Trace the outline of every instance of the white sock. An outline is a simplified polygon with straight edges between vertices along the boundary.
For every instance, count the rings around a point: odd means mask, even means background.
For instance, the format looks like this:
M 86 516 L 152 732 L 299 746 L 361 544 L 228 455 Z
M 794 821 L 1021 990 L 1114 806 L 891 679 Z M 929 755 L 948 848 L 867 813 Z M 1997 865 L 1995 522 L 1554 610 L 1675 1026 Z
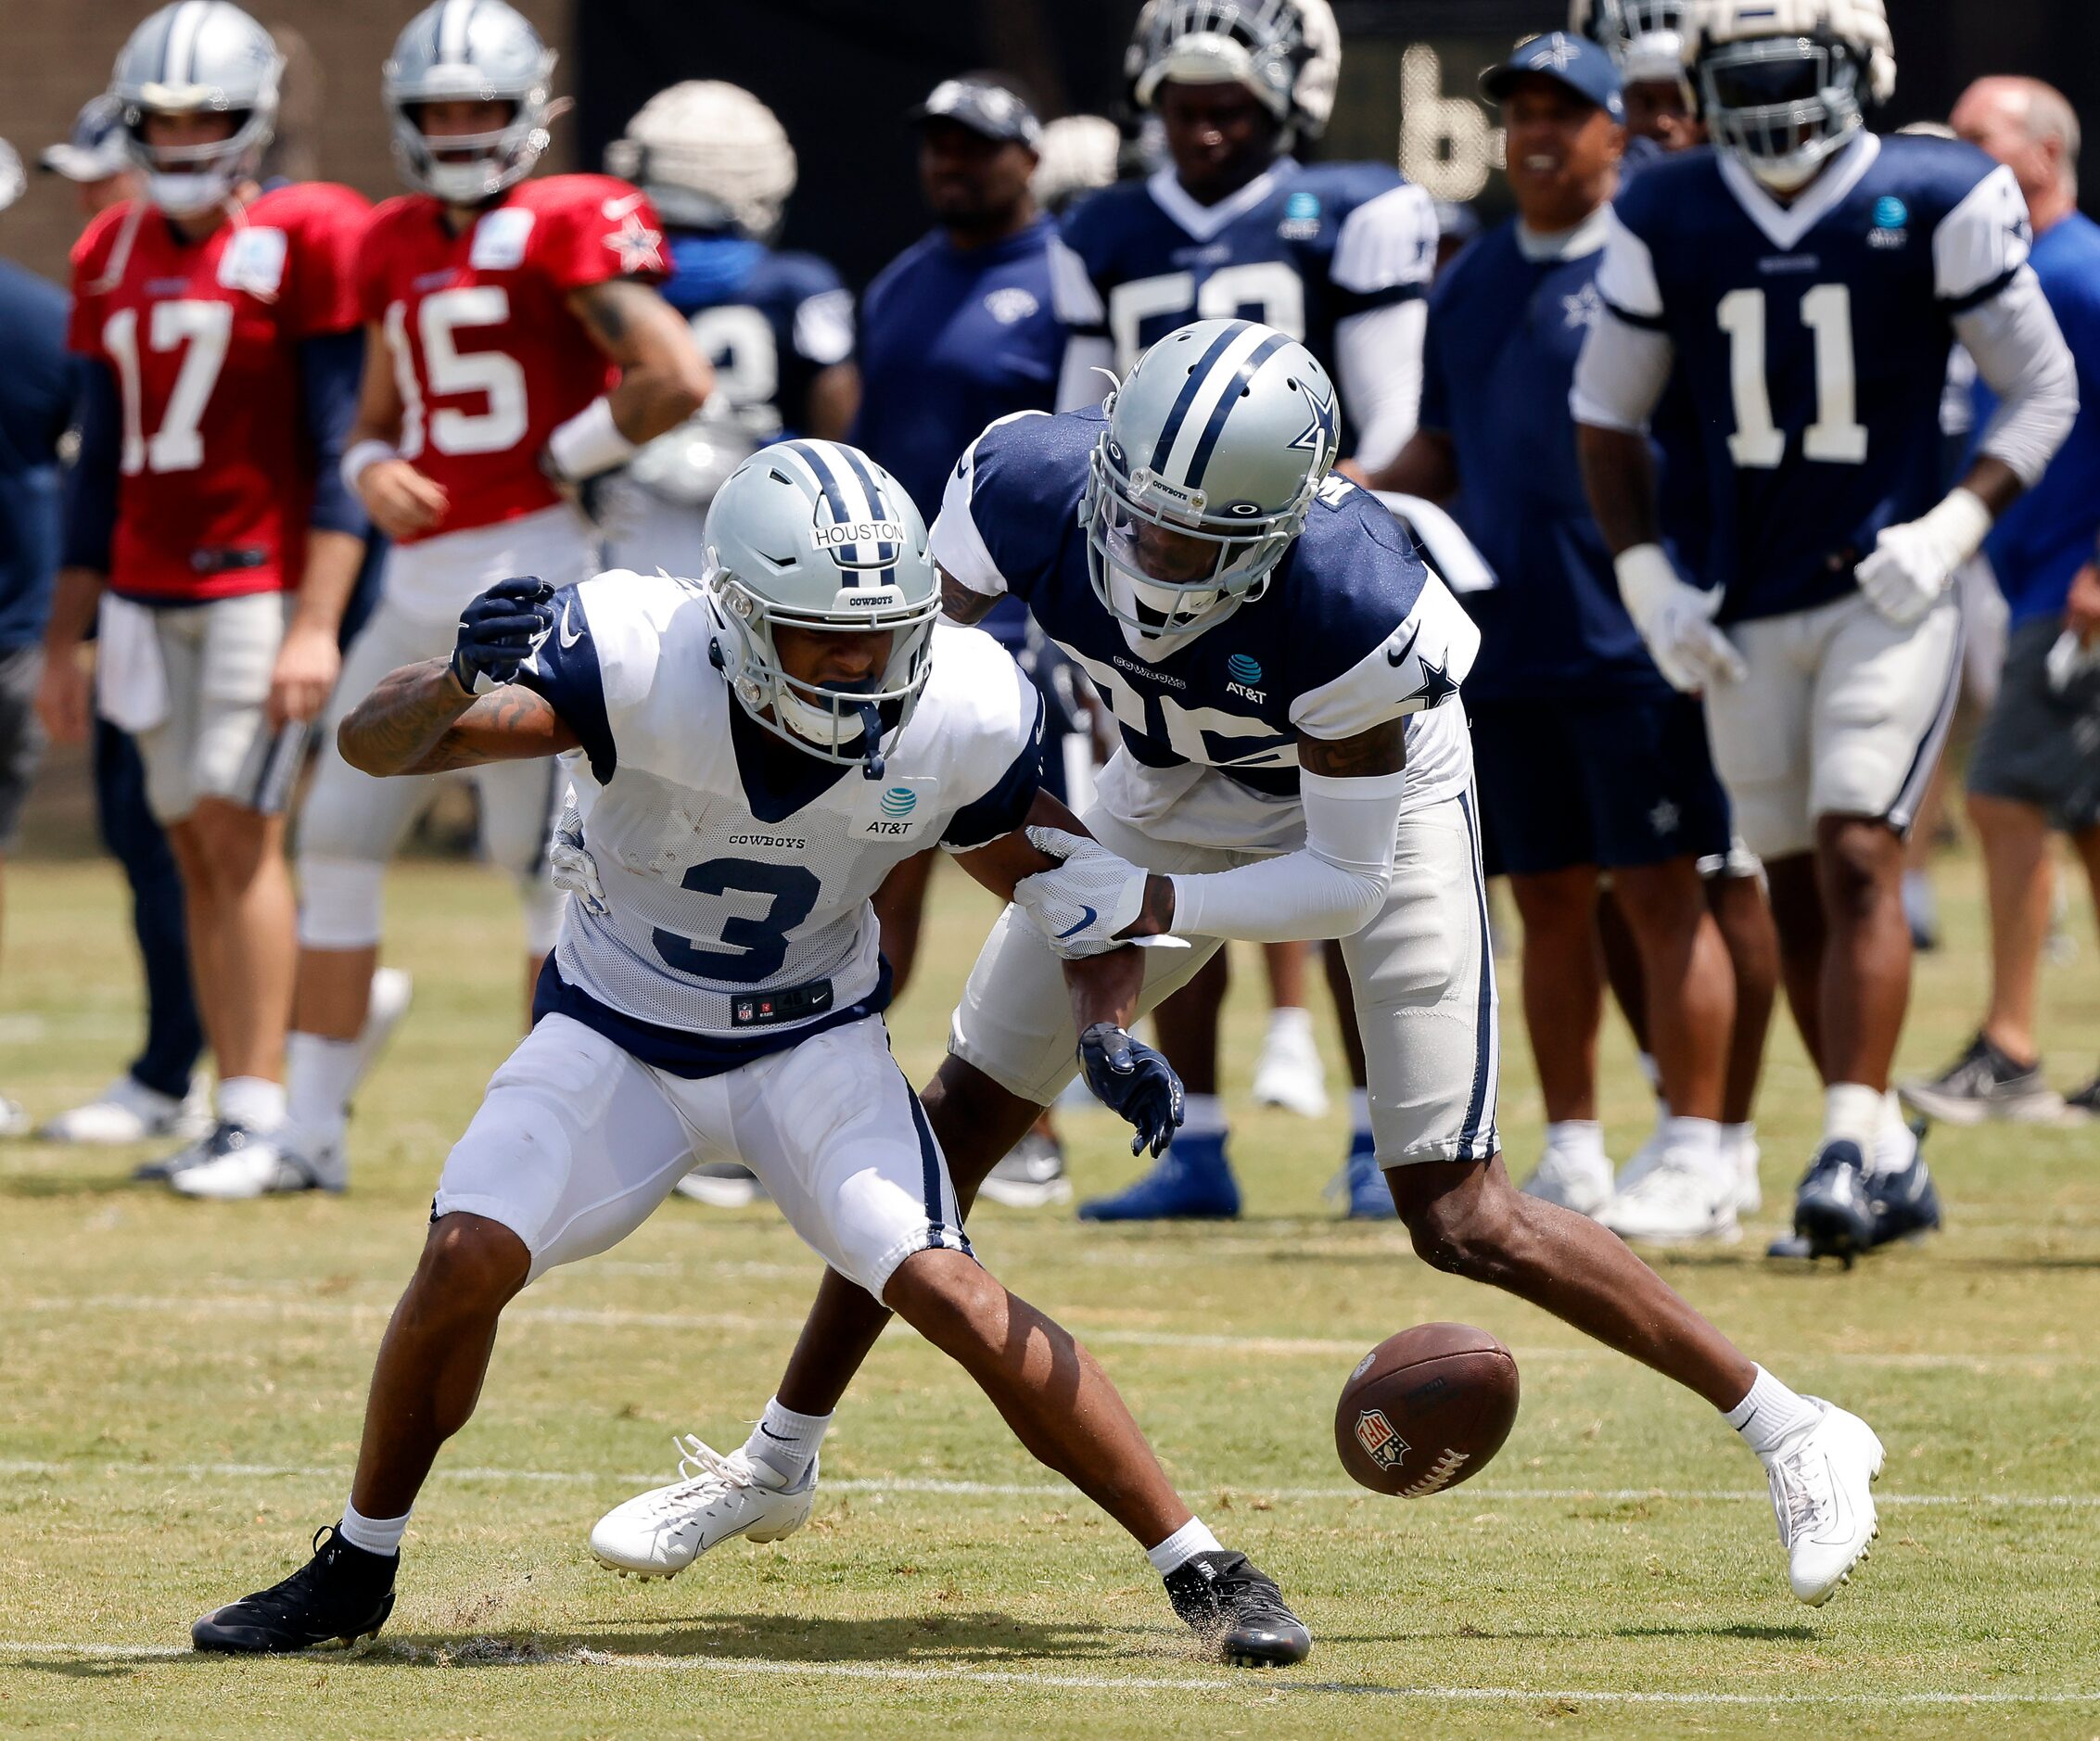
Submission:
M 1822 1143 L 1842 1140 L 1853 1141 L 1869 1159 L 1884 1115 L 1884 1092 L 1856 1083 L 1834 1083 L 1827 1087 Z
M 1301 1038 L 1309 1043 L 1312 1036 L 1312 1019 L 1309 1010 L 1302 1007 L 1279 1005 L 1272 1009 L 1268 1020 L 1266 1036 L 1271 1043 L 1281 1037 Z
M 1164 1579 L 1200 1553 L 1221 1551 L 1222 1545 L 1201 1519 L 1192 1519 L 1162 1542 L 1147 1550 L 1147 1557 L 1155 1571 Z
M 1368 1137 L 1371 1135 L 1372 1127 L 1368 1092 L 1367 1088 L 1352 1087 L 1349 1097 L 1349 1113 L 1353 1137 L 1358 1136 Z
M 1785 1386 L 1760 1366 L 1749 1392 L 1736 1407 L 1725 1412 L 1725 1418 L 1751 1449 L 1762 1455 L 1770 1453 L 1790 1436 L 1821 1418 L 1818 1406 Z
M 747 1457 L 763 1461 L 783 1478 L 785 1485 L 791 1488 L 798 1483 L 813 1462 L 834 1417 L 828 1415 L 818 1417 L 803 1415 L 785 1409 L 775 1397 L 770 1400 L 761 1419 L 744 1446 Z
M 1875 1137 L 1865 1149 L 1866 1173 L 1870 1177 L 1902 1173 L 1909 1167 L 1916 1153 L 1917 1142 L 1904 1115 L 1901 1101 L 1891 1088 L 1883 1095 L 1878 1128 Z
M 1228 1127 L 1221 1097 L 1215 1094 L 1192 1094 L 1186 1095 L 1184 1122 L 1178 1133 L 1184 1137 L 1222 1137 L 1227 1133 Z
M 1563 1120 L 1549 1122 L 1546 1128 L 1546 1149 L 1547 1152 L 1559 1154 L 1583 1164 L 1600 1168 L 1609 1164 L 1600 1123 L 1595 1120 Z
M 1661 1098 L 1661 1083 L 1659 1067 L 1653 1055 L 1646 1051 L 1637 1054 L 1638 1068 L 1650 1087 Z
M 1733 1180 L 1732 1171 L 1724 1163 L 1721 1143 L 1722 1126 L 1715 1121 L 1674 1114 L 1663 1121 L 1660 1130 L 1663 1153 L 1676 1163 L 1713 1178 Z
M 307 1136 L 325 1143 L 341 1139 L 347 1121 L 347 1102 L 359 1063 L 357 1040 L 343 1041 L 296 1030 L 287 1036 L 288 1114 L 292 1122 Z
M 376 1519 L 365 1518 L 346 1499 L 337 1531 L 345 1541 L 364 1551 L 386 1557 L 398 1555 L 413 1509 L 392 1519 Z
M 1751 1121 L 1738 1124 L 1724 1124 L 1721 1127 L 1721 1138 L 1725 1153 L 1732 1160 L 1739 1159 L 1745 1150 L 1755 1143 L 1755 1125 Z
M 216 1108 L 219 1118 L 261 1133 L 274 1132 L 286 1122 L 287 1099 L 284 1086 L 254 1075 L 223 1079 L 217 1088 Z

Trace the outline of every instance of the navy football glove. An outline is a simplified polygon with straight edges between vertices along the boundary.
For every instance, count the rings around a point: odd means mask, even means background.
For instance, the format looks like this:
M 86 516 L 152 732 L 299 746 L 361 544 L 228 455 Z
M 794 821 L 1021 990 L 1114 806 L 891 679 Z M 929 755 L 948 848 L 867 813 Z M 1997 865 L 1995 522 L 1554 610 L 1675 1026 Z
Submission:
M 535 576 L 502 579 L 469 603 L 462 616 L 449 668 L 462 690 L 480 696 L 514 680 L 523 661 L 554 627 L 554 588 Z
M 1139 1154 L 1148 1148 L 1155 1158 L 1161 1155 L 1184 1120 L 1184 1088 L 1178 1075 L 1163 1055 L 1116 1025 L 1103 1022 L 1089 1026 L 1080 1036 L 1078 1054 L 1082 1069 L 1092 1093 L 1133 1125 L 1132 1154 Z

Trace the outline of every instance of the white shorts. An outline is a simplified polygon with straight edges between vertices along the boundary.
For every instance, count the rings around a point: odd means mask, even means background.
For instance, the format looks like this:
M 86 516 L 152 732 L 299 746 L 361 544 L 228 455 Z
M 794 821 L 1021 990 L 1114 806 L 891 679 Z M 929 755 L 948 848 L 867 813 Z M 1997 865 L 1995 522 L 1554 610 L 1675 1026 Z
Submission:
M 273 752 L 283 735 L 294 758 L 303 738 L 295 727 L 286 735 L 270 731 L 263 711 L 286 622 L 287 595 L 272 591 L 190 605 L 154 608 L 153 625 L 166 680 L 168 713 L 159 725 L 138 734 L 148 807 L 163 825 L 186 819 L 203 797 L 219 798 L 254 810 L 281 809 L 286 782 Z
M 1472 798 L 1467 794 L 1401 815 L 1394 873 L 1387 902 L 1367 927 L 1343 943 L 1368 1063 L 1372 1125 L 1380 1165 L 1488 1159 L 1500 1148 L 1495 1121 L 1499 1055 L 1496 992 Z M 1059 962 L 1033 924 L 1011 907 L 1000 919 L 975 962 L 952 1024 L 949 1050 L 1020 1099 L 1048 1106 L 1076 1073 L 1076 1036 Z M 1251 861 L 1250 854 L 1154 841 L 1096 807 L 1083 820 L 1102 845 L 1148 870 L 1163 873 L 1214 871 Z M 1190 949 L 1147 949 L 1139 1013 L 1147 1012 L 1191 978 L 1220 945 L 1199 938 Z
M 598 543 L 592 529 L 577 510 L 564 502 L 516 518 L 389 547 L 379 584 L 383 602 L 420 619 L 446 624 L 445 647 L 449 653 L 458 618 L 467 604 L 498 580 L 533 575 L 558 589 L 575 584 L 600 570 Z
M 846 1023 L 719 1076 L 688 1079 L 646 1066 L 593 1029 L 560 1014 L 543 1017 L 493 1076 L 484 1101 L 444 1165 L 432 1216 L 466 1212 L 497 1221 L 515 1233 L 532 1254 L 529 1277 L 610 1249 L 641 1225 L 694 1164 L 740 1162 L 758 1176 L 795 1230 L 832 1267 L 878 1298 L 898 1266 L 917 1252 L 937 1248 L 971 1252 L 945 1162 L 918 1100 L 894 1060 L 879 1016 Z
M 351 643 L 325 716 L 316 775 L 300 811 L 298 847 L 300 858 L 382 865 L 392 858 L 413 820 L 428 800 L 433 781 L 459 777 L 477 788 L 482 845 L 489 861 L 528 885 L 547 880 L 546 849 L 566 793 L 566 774 L 553 757 L 493 763 L 452 775 L 372 777 L 347 764 L 337 746 L 336 734 L 343 718 L 393 669 L 451 654 L 457 620 L 437 623 L 410 615 L 384 597 Z
M 1962 617 L 1954 598 L 1946 598 L 1914 627 L 1893 626 L 1857 592 L 1812 610 L 1735 624 L 1726 631 L 1749 668 L 1742 681 L 1710 688 L 1705 702 L 1714 765 L 1732 803 L 1737 829 L 1755 855 L 1766 861 L 1811 850 L 1817 819 L 1828 815 L 1873 818 L 1907 833 L 1941 752 L 1956 699 L 1962 667 Z

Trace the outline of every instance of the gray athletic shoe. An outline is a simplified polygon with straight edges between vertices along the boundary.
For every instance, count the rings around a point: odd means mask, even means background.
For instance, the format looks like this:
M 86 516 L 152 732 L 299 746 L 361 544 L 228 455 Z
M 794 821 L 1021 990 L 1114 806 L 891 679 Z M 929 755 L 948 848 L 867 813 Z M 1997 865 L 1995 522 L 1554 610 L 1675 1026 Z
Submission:
M 1066 1172 L 1063 1150 L 1056 1139 L 1032 1127 L 996 1166 L 980 1187 L 980 1195 L 1007 1206 L 1031 1208 L 1069 1201 L 1074 1189 Z
M 694 1168 L 674 1188 L 679 1194 L 714 1207 L 728 1208 L 742 1207 L 767 1199 L 766 1189 L 751 1171 L 734 1163 L 706 1163 Z
M 2066 1101 L 2044 1082 L 2039 1061 L 2022 1067 L 1979 1031 L 1963 1055 L 1936 1079 L 1900 1084 L 1897 1092 L 1906 1105 L 1934 1120 L 1960 1125 L 1973 1125 L 1991 1118 L 2027 1123 L 2053 1123 L 2063 1115 Z

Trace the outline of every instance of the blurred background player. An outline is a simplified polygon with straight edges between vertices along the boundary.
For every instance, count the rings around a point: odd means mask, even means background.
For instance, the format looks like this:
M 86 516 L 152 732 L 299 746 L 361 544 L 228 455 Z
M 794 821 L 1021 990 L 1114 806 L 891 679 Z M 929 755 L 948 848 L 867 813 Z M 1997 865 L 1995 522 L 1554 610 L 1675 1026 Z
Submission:
M 1694 18 L 1694 78 L 1715 151 L 1692 151 L 1648 165 L 1621 194 L 1598 284 L 1603 307 L 1579 365 L 1573 395 L 1589 495 L 1615 558 L 1621 593 L 1662 673 L 1686 693 L 1703 692 L 1714 756 L 1745 839 L 1767 864 L 1790 1005 L 1826 1085 L 1824 1134 L 1796 1197 L 1794 1237 L 1775 1252 L 1845 1257 L 1939 1224 L 1937 1194 L 1888 1083 L 1908 998 L 1911 942 L 1900 901 L 1903 840 L 1944 732 L 1960 668 L 1960 626 L 1950 578 L 2062 442 L 2077 409 L 2070 360 L 2027 260 L 2028 216 L 2013 174 L 1963 144 L 1872 133 L 1865 113 L 1893 91 L 1894 59 L 1880 0 L 1805 0 L 1780 22 L 1768 4 L 1716 0 Z M 1662 545 L 1648 422 L 1674 369 L 1684 372 L 1699 412 L 1703 451 L 1664 456 L 1705 468 L 1715 527 L 1699 589 L 1681 580 Z M 1939 406 L 1952 330 L 2003 400 L 1962 483 L 1939 496 Z M 1766 270 L 1775 257 L 1802 262 L 1782 276 Z
M 16 848 L 21 807 L 41 760 L 45 735 L 34 706 L 44 656 L 44 631 L 59 559 L 60 446 L 72 420 L 83 365 L 67 352 L 67 297 L 58 287 L 6 260 L 0 260 L 0 869 Z M 0 139 L 0 213 L 15 203 L 26 186 L 20 159 L 11 146 Z M 0 1135 L 25 1135 L 32 1124 L 25 1109 L 0 1093 Z
M 2050 926 L 2054 876 L 2049 836 L 2053 830 L 2071 838 L 2100 904 L 2100 570 L 2094 553 L 2100 531 L 2100 227 L 2077 210 L 2079 122 L 2063 95 L 2038 80 L 1994 76 L 1973 83 L 1953 111 L 1954 132 L 2013 170 L 2035 231 L 2031 264 L 2078 365 L 2079 419 L 2040 483 L 2001 517 L 1982 549 L 2010 610 L 2010 637 L 1998 692 L 1972 751 L 1967 771 L 1968 810 L 1982 846 L 1991 935 L 1991 998 L 1982 1024 L 1964 1054 L 1936 1079 L 1903 1085 L 1905 1102 L 1932 1117 L 1964 1125 L 1988 1118 L 2049 1121 L 2060 1116 L 2067 1103 L 2043 1076 L 2036 1019 L 2039 969 Z M 2100 1076 L 2068 1097 L 2075 1112 L 2100 1113 Z M 1974 424 L 1985 427 L 1997 408 L 1989 388 L 1977 385 Z
M 1055 255 L 1058 310 L 1069 331 L 1057 401 L 1063 410 L 1099 403 L 1107 387 L 1099 370 L 1127 374 L 1148 345 L 1194 317 L 1255 318 L 1304 341 L 1341 387 L 1344 454 L 1366 472 L 1389 464 L 1413 432 L 1419 402 L 1423 298 L 1438 255 L 1438 226 L 1429 196 L 1381 164 L 1300 165 L 1290 154 L 1296 139 L 1317 140 L 1330 113 L 1340 66 L 1340 37 L 1324 0 L 1152 0 L 1140 16 L 1127 58 L 1134 100 L 1159 119 L 1169 161 L 1147 177 L 1101 190 L 1075 211 Z M 1237 1214 L 1238 1189 L 1229 1167 L 1216 1061 L 1219 1018 L 1228 976 L 1222 950 L 1156 1017 L 1161 1043 L 1190 1088 L 1188 1121 L 1158 1169 L 1126 1192 L 1082 1207 L 1088 1218 L 1125 1219 Z M 1326 1103 L 1303 991 L 1303 947 L 1292 943 L 1270 955 L 1276 1011 L 1256 1074 L 1256 1098 L 1311 1112 Z M 1352 1071 L 1352 1137 L 1346 1178 L 1352 1213 L 1388 1217 L 1393 1209 L 1375 1163 L 1363 1064 L 1345 991 L 1337 997 Z M 1290 772 L 1236 775 L 1277 799 L 1296 789 Z
M 56 736 L 83 737 L 92 705 L 80 642 L 97 620 L 96 705 L 139 742 L 149 807 L 166 829 L 184 884 L 192 974 L 221 1078 L 209 1137 L 144 1174 L 172 1178 L 268 1150 L 285 1118 L 284 1054 L 294 965 L 293 901 L 281 818 L 306 735 L 338 671 L 337 629 L 363 555 L 365 519 L 336 474 L 355 397 L 358 343 L 350 271 L 367 205 L 349 188 L 315 184 L 261 191 L 255 179 L 274 126 L 280 60 L 267 32 L 226 0 L 177 0 L 142 23 L 119 55 L 112 89 L 146 195 L 104 212 L 75 248 L 71 345 L 91 359 L 68 514 L 66 561 L 50 620 L 40 707 Z
M 1760 1153 L 1752 1120 L 1779 975 L 1777 938 L 1763 888 L 1763 867 L 1737 836 L 1724 850 L 1700 858 L 1706 898 L 1725 945 L 1736 982 L 1735 1014 L 1723 1091 L 1722 1144 L 1737 1179 L 1737 1211 L 1747 1215 L 1761 1208 Z M 1620 67 L 1628 144 L 1621 173 L 1630 176 L 1660 158 L 1706 142 L 1684 58 L 1688 0 L 1572 0 L 1570 30 L 1597 41 Z M 1600 1137 L 1580 1127 L 1563 1134 L 1548 1128 L 1546 1162 L 1536 1184 L 1558 1191 L 1561 1201 L 1590 1211 L 1614 1195 L 1660 1190 L 1681 1196 L 1673 1185 L 1640 1186 L 1666 1150 L 1672 1109 L 1662 1090 L 1652 1048 L 1643 958 L 1610 875 L 1595 912 L 1606 981 L 1636 1041 L 1642 1072 L 1658 1097 L 1654 1132 L 1613 1178 Z M 1661 479 L 1662 525 L 1681 571 L 1693 572 L 1712 534 L 1705 476 L 1693 465 L 1667 467 Z M 1652 420 L 1662 448 L 1682 453 L 1698 451 L 1697 412 L 1685 381 L 1674 381 Z
M 350 651 L 299 828 L 300 956 L 291 1059 L 292 1135 L 181 1185 L 191 1193 L 236 1198 L 346 1183 L 344 1135 L 350 1095 L 375 1050 L 371 1014 L 386 866 L 428 790 L 423 780 L 381 782 L 349 766 L 334 743 L 336 724 L 389 669 L 445 652 L 465 604 L 496 579 L 529 574 L 566 588 L 599 567 L 593 527 L 576 503 L 595 478 L 691 414 L 707 395 L 710 375 L 686 324 L 649 285 L 665 272 L 661 231 L 644 195 L 622 182 L 593 174 L 527 180 L 547 145 L 553 55 L 524 19 L 499 0 L 439 0 L 406 25 L 382 74 L 402 176 L 416 191 L 375 211 L 360 251 L 356 292 L 366 332 L 363 388 L 341 472 L 391 542 L 377 606 Z M 525 966 L 535 974 L 559 923 L 560 897 L 546 870 L 546 848 L 560 794 L 552 762 L 476 770 L 486 856 L 517 881 L 526 907 Z
M 1062 117 L 1044 124 L 1037 148 L 1038 163 L 1031 181 L 1031 191 L 1040 210 L 1061 222 L 1090 193 L 1115 182 L 1123 146 L 1120 131 L 1113 121 L 1099 115 L 1082 114 Z
M 798 172 L 795 150 L 774 112 L 749 93 L 728 83 L 689 81 L 661 91 L 641 108 L 605 154 L 607 172 L 643 188 L 664 224 L 668 273 L 661 293 L 690 322 L 695 345 L 713 368 L 715 388 L 698 414 L 652 441 L 605 486 L 607 566 L 691 576 L 699 565 L 706 509 L 716 489 L 755 447 L 786 437 L 842 438 L 859 400 L 851 298 L 833 266 L 812 254 L 773 248 Z
M 1663 681 L 1619 599 L 1610 559 L 1585 500 L 1567 400 L 1577 358 L 1597 308 L 1596 286 L 1624 140 L 1619 75 L 1604 49 L 1559 32 L 1530 40 L 1481 80 L 1483 95 L 1499 104 L 1518 216 L 1492 229 L 1441 282 L 1430 304 L 1421 427 L 1376 486 L 1459 504 L 1459 522 L 1500 578 L 1468 601 L 1483 638 L 1467 689 L 1488 872 L 1508 874 L 1523 923 L 1522 1000 L 1548 1119 L 1546 1156 L 1526 1189 L 1602 1220 L 1623 1237 L 1674 1241 L 1737 1238 L 1735 1155 L 1723 1153 L 1720 1100 L 1736 996 L 1726 951 L 1703 896 L 1699 862 L 1728 849 L 1728 806 L 1712 769 L 1698 704 Z M 1614 1199 L 1597 1108 L 1597 1041 L 1604 1000 L 1596 936 L 1600 872 L 1610 870 L 1642 959 L 1662 1086 L 1674 1110 L 1659 1162 L 1632 1191 Z
M 910 114 L 918 129 L 920 184 L 935 226 L 877 274 L 861 299 L 859 324 L 863 395 L 852 439 L 897 477 L 915 502 L 931 513 L 958 459 L 988 424 L 1020 412 L 1052 408 L 1064 338 L 1053 307 L 1050 254 L 1056 227 L 1031 192 L 1043 129 L 1025 95 L 1000 76 L 980 73 L 941 82 Z M 1009 649 L 1046 695 L 1044 760 L 1047 789 L 1064 796 L 1063 744 L 1074 725 L 1069 681 L 1058 681 L 1056 656 L 1031 629 L 1027 611 L 1016 602 L 982 625 Z M 901 862 L 874 897 L 884 947 L 900 997 L 912 975 L 933 852 Z M 1046 1120 L 1023 1139 L 985 1185 L 994 1200 L 1026 1208 L 1071 1198 L 1062 1150 Z

